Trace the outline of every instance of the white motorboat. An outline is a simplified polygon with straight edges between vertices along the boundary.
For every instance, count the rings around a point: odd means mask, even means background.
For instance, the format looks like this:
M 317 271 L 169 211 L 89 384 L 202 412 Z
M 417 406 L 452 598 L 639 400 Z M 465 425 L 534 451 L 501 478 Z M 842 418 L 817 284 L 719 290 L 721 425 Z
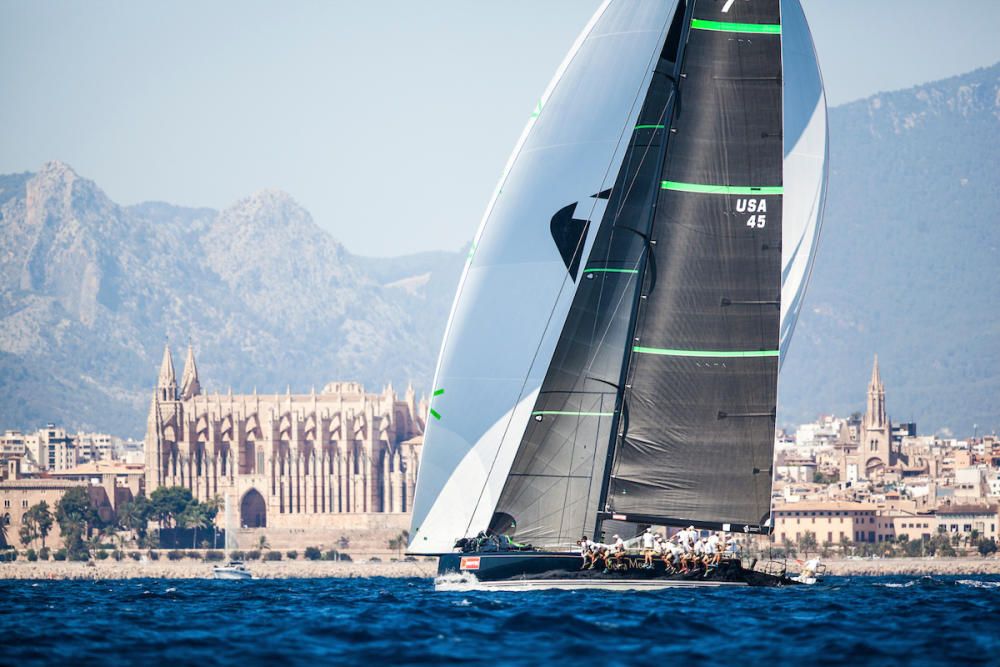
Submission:
M 252 579 L 253 575 L 244 562 L 234 560 L 224 565 L 215 566 L 213 569 L 214 578 L 224 580 L 237 580 Z

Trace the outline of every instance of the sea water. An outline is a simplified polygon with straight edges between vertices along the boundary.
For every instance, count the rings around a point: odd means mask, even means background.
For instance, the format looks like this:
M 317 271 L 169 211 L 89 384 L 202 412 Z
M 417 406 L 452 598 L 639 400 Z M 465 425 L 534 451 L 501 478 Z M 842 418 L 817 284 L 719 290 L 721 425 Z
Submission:
M 929 577 L 831 578 L 816 586 L 779 589 L 692 589 L 634 593 L 589 591 L 494 592 L 475 590 L 436 593 L 430 579 L 323 579 L 224 581 L 204 580 L 0 581 L 0 665 L 227 665 L 442 664 L 448 662 L 475 664 L 695 666 L 875 664 L 880 665 L 1000 665 L 1000 577 Z

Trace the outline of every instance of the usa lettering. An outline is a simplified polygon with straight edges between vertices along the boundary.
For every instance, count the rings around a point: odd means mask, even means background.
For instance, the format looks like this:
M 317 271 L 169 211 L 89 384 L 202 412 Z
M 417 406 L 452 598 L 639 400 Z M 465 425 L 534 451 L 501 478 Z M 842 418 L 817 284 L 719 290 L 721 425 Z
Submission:
M 736 200 L 736 211 L 739 213 L 767 213 L 767 204 L 766 199 L 751 199 L 741 198 Z

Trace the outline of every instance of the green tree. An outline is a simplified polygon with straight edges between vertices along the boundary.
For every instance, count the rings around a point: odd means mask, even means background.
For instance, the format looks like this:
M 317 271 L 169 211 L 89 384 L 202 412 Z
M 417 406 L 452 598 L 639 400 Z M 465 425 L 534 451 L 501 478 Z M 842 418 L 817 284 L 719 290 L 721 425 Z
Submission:
M 196 548 L 198 530 L 207 528 L 212 525 L 213 519 L 209 516 L 210 512 L 208 508 L 203 504 L 193 500 L 176 518 L 177 525 L 182 528 L 192 529 L 192 548 Z
M 56 505 L 55 520 L 59 525 L 69 560 L 89 560 L 89 552 L 85 540 L 90 537 L 91 530 L 101 521 L 91 503 L 86 487 L 74 487 L 66 492 Z
M 9 546 L 8 539 L 8 527 L 10 523 L 10 515 L 6 513 L 0 516 L 0 548 L 6 548 Z
M 60 531 L 64 535 L 76 528 L 83 534 L 89 537 L 90 532 L 100 521 L 96 511 L 91 502 L 90 497 L 85 487 L 75 487 L 68 490 L 58 502 L 56 506 L 56 520 L 60 527 Z
M 265 535 L 260 535 L 258 541 L 258 550 L 262 551 L 267 550 L 271 548 Z
M 400 558 L 402 554 L 402 549 L 408 545 L 409 538 L 409 534 L 407 530 L 403 530 L 398 536 L 389 540 L 388 545 L 389 549 L 397 551 L 397 554 Z
M 983 558 L 997 552 L 998 548 L 994 540 L 984 538 L 979 541 L 978 546 L 978 551 Z
M 145 539 L 152 510 L 150 501 L 143 495 L 139 495 L 121 506 L 117 513 L 119 524 L 122 529 L 133 532 L 138 546 Z
M 47 503 L 43 500 L 30 508 L 25 515 L 30 515 L 35 526 L 36 533 L 41 539 L 42 548 L 45 548 L 45 541 L 52 528 L 54 522 L 54 518 Z
M 38 538 L 37 526 L 31 517 L 26 512 L 22 518 L 22 524 L 19 533 L 19 538 L 23 546 L 27 547 Z
M 828 474 L 818 471 L 814 473 L 813 483 L 827 485 L 837 483 L 839 480 L 839 472 L 834 471 Z
M 161 528 L 168 528 L 176 524 L 178 518 L 194 500 L 190 490 L 183 487 L 159 487 L 152 494 L 150 498 L 152 509 L 151 514 L 160 524 Z
M 782 540 L 782 547 L 785 557 L 796 557 L 796 550 L 794 546 L 790 540 L 787 537 Z
M 811 552 L 816 552 L 818 545 L 815 533 L 811 531 L 805 531 L 802 536 L 798 541 L 798 545 L 799 547 L 807 558 Z

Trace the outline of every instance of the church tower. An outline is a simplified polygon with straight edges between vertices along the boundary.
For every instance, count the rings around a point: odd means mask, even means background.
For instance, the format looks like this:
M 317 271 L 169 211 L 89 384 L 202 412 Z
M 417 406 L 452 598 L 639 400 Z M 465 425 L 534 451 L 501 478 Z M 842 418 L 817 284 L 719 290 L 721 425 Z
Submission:
M 163 356 L 147 422 L 147 432 L 145 440 L 146 478 L 147 491 L 151 492 L 160 486 L 169 486 L 171 482 L 170 474 L 176 474 L 178 463 L 176 444 L 180 431 L 180 426 L 182 405 L 179 399 L 177 383 L 169 345 L 165 345 Z
M 201 394 L 201 387 L 194 355 L 193 350 L 193 346 L 189 344 L 182 379 L 180 390 L 181 400 L 187 400 Z
M 897 463 L 891 447 L 891 424 L 886 410 L 885 391 L 880 375 L 878 359 L 876 354 L 871 379 L 868 388 L 866 412 L 862 422 L 859 453 L 864 464 L 866 472 L 870 473 L 879 467 L 891 467 Z
M 165 345 L 163 357 L 158 378 L 157 389 L 157 399 L 160 401 L 173 401 L 177 400 L 177 385 L 169 344 Z

